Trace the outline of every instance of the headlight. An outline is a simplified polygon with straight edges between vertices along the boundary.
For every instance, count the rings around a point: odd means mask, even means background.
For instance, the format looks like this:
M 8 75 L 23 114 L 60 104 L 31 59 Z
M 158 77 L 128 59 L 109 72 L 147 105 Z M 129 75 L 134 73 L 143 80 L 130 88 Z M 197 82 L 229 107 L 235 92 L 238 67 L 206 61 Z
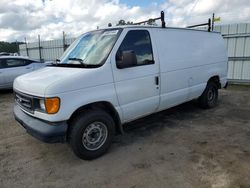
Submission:
M 40 99 L 39 101 L 40 109 L 44 111 L 46 111 L 45 102 L 44 104 L 44 99 Z
M 43 111 L 48 113 L 49 114 L 54 114 L 58 112 L 60 108 L 60 98 L 56 97 L 52 97 L 54 98 L 49 98 L 39 99 L 39 109 Z

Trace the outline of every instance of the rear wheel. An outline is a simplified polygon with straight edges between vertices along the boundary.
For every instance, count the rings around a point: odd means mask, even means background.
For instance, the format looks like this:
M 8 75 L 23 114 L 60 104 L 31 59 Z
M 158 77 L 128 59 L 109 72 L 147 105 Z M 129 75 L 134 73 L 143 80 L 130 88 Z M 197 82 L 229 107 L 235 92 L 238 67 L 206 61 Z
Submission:
M 113 120 L 111 116 L 107 113 L 103 111 L 99 110 L 94 110 L 92 111 L 88 111 L 80 114 L 72 121 L 71 125 L 71 129 L 69 135 L 69 143 L 72 149 L 76 155 L 80 158 L 89 160 L 94 159 L 102 155 L 107 151 L 111 144 L 115 131 L 115 125 Z
M 205 109 L 215 107 L 217 105 L 218 97 L 218 87 L 216 83 L 212 82 L 208 82 L 207 86 L 206 87 L 206 88 L 202 94 L 198 99 L 199 105 L 200 106 Z

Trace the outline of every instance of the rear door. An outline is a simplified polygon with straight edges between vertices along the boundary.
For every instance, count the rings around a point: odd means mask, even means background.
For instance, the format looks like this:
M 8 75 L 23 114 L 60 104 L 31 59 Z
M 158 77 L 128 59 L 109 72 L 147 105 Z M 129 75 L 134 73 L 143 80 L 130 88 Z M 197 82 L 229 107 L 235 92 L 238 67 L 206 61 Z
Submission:
M 29 72 L 33 70 L 32 64 L 29 64 L 32 62 L 22 59 L 11 58 L 9 59 L 5 59 L 6 68 L 4 70 L 4 75 L 5 81 L 7 85 L 12 85 L 15 78 L 21 75 Z
M 118 40 L 113 50 L 111 57 L 115 86 L 120 107 L 121 107 L 123 115 L 123 122 L 126 122 L 148 114 L 150 114 L 156 111 L 159 105 L 159 61 L 154 57 L 156 50 L 153 46 L 152 36 L 152 32 L 149 31 L 151 30 L 143 29 L 138 30 L 134 29 L 124 30 Z M 118 60 L 117 56 L 121 55 L 123 51 L 132 51 L 136 54 L 137 64 L 138 65 L 130 67 L 122 68 L 118 68 L 116 64 Z

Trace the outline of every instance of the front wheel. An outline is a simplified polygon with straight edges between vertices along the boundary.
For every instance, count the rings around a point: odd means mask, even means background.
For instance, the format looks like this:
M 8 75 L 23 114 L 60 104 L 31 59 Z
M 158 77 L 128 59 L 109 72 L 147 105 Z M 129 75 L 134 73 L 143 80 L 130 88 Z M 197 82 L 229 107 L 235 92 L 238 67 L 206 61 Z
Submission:
M 103 111 L 99 110 L 94 110 L 92 111 L 88 111 L 79 115 L 72 121 L 69 136 L 69 143 L 74 152 L 79 158 L 89 160 L 94 159 L 102 155 L 107 151 L 111 144 L 114 135 L 115 129 L 115 125 L 113 120 L 111 116 L 107 113 Z
M 206 88 L 202 94 L 198 99 L 199 105 L 200 106 L 205 109 L 215 107 L 217 105 L 218 97 L 218 89 L 217 85 L 213 82 L 208 82 L 207 86 L 206 87 Z

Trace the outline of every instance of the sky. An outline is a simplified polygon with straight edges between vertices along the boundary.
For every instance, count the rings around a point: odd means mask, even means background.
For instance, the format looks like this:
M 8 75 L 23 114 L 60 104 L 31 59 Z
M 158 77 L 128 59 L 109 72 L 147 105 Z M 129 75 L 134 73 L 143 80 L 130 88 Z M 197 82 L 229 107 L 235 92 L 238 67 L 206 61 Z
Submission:
M 237 23 L 244 22 L 250 22 L 250 0 L 151 0 L 91 0 L 5 0 L 0 0 L 0 41 L 24 41 L 25 36 L 28 42 L 32 42 L 37 41 L 38 33 L 41 37 L 41 40 L 50 40 L 62 38 L 63 30 L 66 34 L 66 37 L 76 37 L 83 33 L 98 28 L 105 28 L 110 22 L 114 25 L 121 19 L 136 22 L 160 16 L 160 11 L 164 9 L 166 24 L 168 26 L 182 27 L 189 25 L 206 22 L 213 12 L 222 19 L 219 24 Z

